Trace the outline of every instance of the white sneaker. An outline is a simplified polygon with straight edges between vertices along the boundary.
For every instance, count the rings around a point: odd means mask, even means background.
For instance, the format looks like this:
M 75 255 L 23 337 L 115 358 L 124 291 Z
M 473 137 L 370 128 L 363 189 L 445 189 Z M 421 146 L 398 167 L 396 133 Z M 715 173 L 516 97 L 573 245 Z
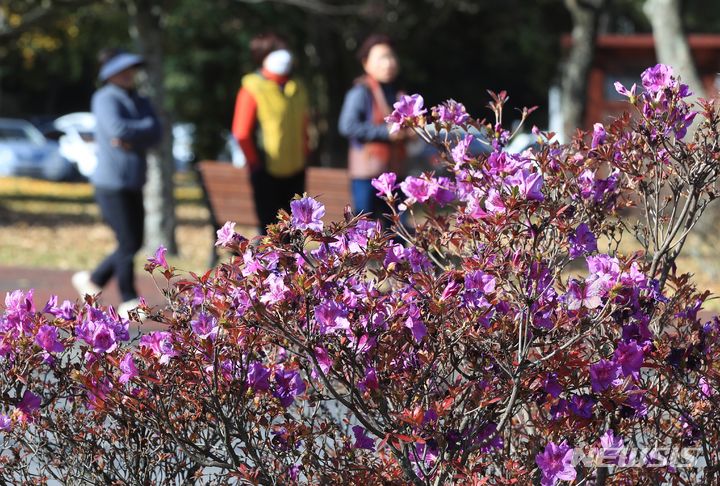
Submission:
M 71 281 L 73 286 L 82 298 L 86 295 L 95 295 L 99 294 L 103 289 L 91 281 L 91 277 L 89 271 L 81 271 L 72 275 Z
M 140 305 L 140 300 L 136 298 L 124 302 L 119 305 L 117 309 L 117 312 L 120 317 L 125 319 L 129 319 L 129 313 Z M 143 319 L 145 313 L 138 311 L 140 318 Z

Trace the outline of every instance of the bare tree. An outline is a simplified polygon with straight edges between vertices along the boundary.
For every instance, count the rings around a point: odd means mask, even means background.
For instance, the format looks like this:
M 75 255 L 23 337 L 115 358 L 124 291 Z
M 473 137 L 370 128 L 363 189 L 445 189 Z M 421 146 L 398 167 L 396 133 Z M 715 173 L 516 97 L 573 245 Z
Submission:
M 680 0 L 645 0 L 643 10 L 651 24 L 657 58 L 659 62 L 672 66 L 675 73 L 680 76 L 683 82 L 688 85 L 696 95 L 702 95 L 703 87 L 695 66 L 687 39 L 682 26 L 681 8 Z
M 571 137 L 577 127 L 582 126 L 586 94 L 586 81 L 593 61 L 599 17 L 605 5 L 605 0 L 565 0 L 565 4 L 572 17 L 573 27 L 571 35 L 571 47 L 564 65 L 561 84 L 562 94 L 563 133 L 566 138 Z
M 171 254 L 177 254 L 177 243 L 175 237 L 176 220 L 175 213 L 173 174 L 174 170 L 172 124 L 172 118 L 165 106 L 165 80 L 163 64 L 164 54 L 163 50 L 162 13 L 162 5 L 150 0 L 127 0 L 127 6 L 130 22 L 130 34 L 137 44 L 146 61 L 149 93 L 160 118 L 164 130 L 162 144 L 148 154 L 148 180 L 144 190 L 145 194 L 146 222 L 145 241 L 147 248 L 153 250 L 161 245 L 165 246 Z

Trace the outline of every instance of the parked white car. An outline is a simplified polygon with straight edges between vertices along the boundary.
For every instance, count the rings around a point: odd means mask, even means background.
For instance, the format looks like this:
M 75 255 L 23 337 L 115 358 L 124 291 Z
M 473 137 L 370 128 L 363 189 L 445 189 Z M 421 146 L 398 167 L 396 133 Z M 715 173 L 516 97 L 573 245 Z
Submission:
M 58 139 L 61 155 L 77 166 L 78 172 L 88 179 L 97 165 L 96 147 L 94 134 L 96 125 L 95 116 L 89 112 L 76 112 L 59 117 L 53 123 L 55 129 L 62 133 Z M 192 150 L 194 131 L 194 125 L 186 123 L 173 124 L 173 153 L 176 169 L 182 171 L 188 169 L 194 157 Z
M 47 139 L 36 127 L 27 121 L 20 119 L 0 119 L 0 176 L 23 176 L 39 178 L 57 181 L 64 180 L 72 177 L 74 171 L 73 167 L 60 153 L 58 143 Z
M 79 173 L 87 178 L 92 174 L 97 164 L 97 159 L 95 151 L 95 138 L 94 134 L 96 123 L 94 115 L 88 112 L 78 112 L 65 115 L 58 118 L 54 121 L 54 127 L 63 134 L 58 139 L 60 154 L 76 166 Z

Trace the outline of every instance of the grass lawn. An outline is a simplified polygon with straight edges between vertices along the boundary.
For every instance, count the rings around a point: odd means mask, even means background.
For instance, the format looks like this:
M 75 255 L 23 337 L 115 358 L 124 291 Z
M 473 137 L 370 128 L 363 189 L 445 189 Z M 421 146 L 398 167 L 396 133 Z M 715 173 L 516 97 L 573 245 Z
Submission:
M 93 199 L 93 191 L 90 183 L 58 183 L 22 178 L 0 178 L 0 265 L 5 265 L 77 270 L 91 268 L 113 249 L 115 244 L 112 232 L 101 220 L 98 208 Z M 176 257 L 169 257 L 169 261 L 179 268 L 197 272 L 206 270 L 211 247 L 214 237 L 210 223 L 208 212 L 203 203 L 200 189 L 191 173 L 177 173 L 175 195 L 177 207 L 178 226 L 176 235 L 180 254 Z M 137 268 L 142 269 L 146 255 L 151 255 L 155 249 L 143 249 L 136 260 Z

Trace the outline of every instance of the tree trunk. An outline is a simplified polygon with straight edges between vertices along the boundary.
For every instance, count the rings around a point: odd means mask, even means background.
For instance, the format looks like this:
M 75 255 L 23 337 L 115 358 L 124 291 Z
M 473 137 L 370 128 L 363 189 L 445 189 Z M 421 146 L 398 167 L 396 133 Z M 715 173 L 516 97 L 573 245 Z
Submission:
M 700 97 L 705 97 L 704 89 L 696 68 L 687 39 L 682 27 L 681 9 L 680 0 L 645 0 L 643 7 L 644 12 L 651 24 L 652 28 L 657 60 L 661 63 L 671 66 L 676 76 L 680 76 L 682 82 L 690 87 L 693 95 L 687 99 L 694 102 Z M 715 237 L 717 230 L 715 223 L 718 219 L 720 209 L 717 203 L 712 203 L 708 208 L 696 225 L 694 230 L 706 243 L 710 243 Z M 690 140 L 701 119 L 698 115 L 688 130 L 685 140 Z M 700 257 L 700 250 L 691 246 L 690 251 L 695 257 Z
M 689 86 L 695 95 L 691 99 L 704 96 L 703 87 L 695 66 L 687 39 L 683 31 L 680 8 L 680 0 L 646 0 L 643 6 L 644 12 L 651 24 L 657 58 L 659 62 L 671 66 L 675 74 L 680 76 L 683 82 Z
M 599 14 L 604 6 L 606 0 L 565 0 L 565 4 L 571 15 L 573 24 L 571 39 L 572 44 L 564 65 L 561 84 L 562 94 L 563 133 L 561 138 L 565 141 L 571 138 L 576 129 L 583 126 L 583 119 L 586 96 L 587 79 L 593 61 Z
M 146 70 L 148 78 L 148 91 L 163 127 L 163 138 L 161 144 L 148 154 L 148 180 L 144 190 L 146 215 L 145 228 L 145 244 L 148 251 L 153 251 L 160 245 L 166 246 L 169 254 L 177 254 L 177 245 L 175 237 L 176 222 L 174 196 L 174 160 L 172 150 L 173 141 L 172 130 L 172 118 L 165 106 L 165 95 L 163 59 L 162 8 L 151 0 L 127 0 L 131 37 L 137 42 L 141 54 L 146 61 Z

